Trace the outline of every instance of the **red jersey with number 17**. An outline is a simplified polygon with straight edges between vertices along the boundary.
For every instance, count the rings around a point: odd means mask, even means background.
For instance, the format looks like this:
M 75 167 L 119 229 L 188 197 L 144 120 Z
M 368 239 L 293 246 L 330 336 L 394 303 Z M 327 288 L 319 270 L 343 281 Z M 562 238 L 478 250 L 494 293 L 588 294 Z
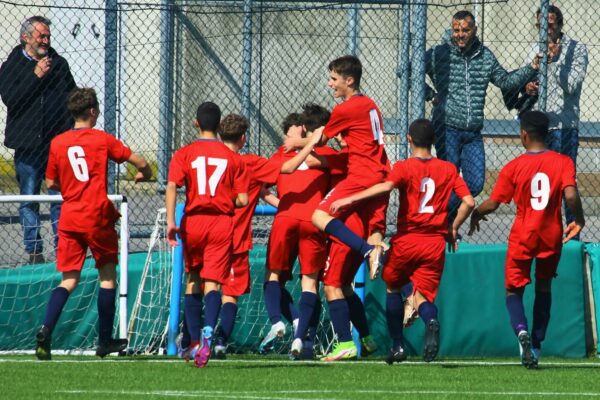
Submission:
M 59 182 L 61 194 L 64 200 L 58 226 L 60 230 L 78 232 L 87 232 L 96 228 L 113 224 L 119 218 L 119 214 L 112 203 L 107 197 L 107 167 L 109 159 L 119 163 L 126 161 L 132 153 L 130 149 L 120 141 L 111 135 L 103 131 L 91 128 L 69 130 L 55 137 L 51 142 L 46 177 Z
M 178 150 L 173 156 L 170 163 L 168 181 L 173 182 L 179 187 L 186 185 L 186 201 L 184 211 L 186 215 L 211 214 L 211 215 L 222 214 L 234 215 L 234 199 L 241 193 L 247 193 L 249 184 L 245 166 L 240 156 L 231 150 L 218 140 L 214 139 L 200 139 Z
M 448 229 L 447 209 L 450 196 L 453 190 L 460 199 L 471 194 L 467 186 L 452 163 L 435 158 L 424 159 L 413 157 L 406 160 L 397 162 L 386 180 L 392 181 L 399 190 L 398 230 L 398 234 L 414 233 L 429 234 L 446 234 Z
M 331 117 L 324 129 L 323 134 L 330 139 L 340 133 L 348 145 L 348 179 L 355 183 L 369 185 L 382 181 L 389 170 L 387 157 L 384 146 L 383 122 L 380 111 L 374 101 L 370 98 L 361 94 L 357 94 L 337 105 L 332 111 Z
M 527 259 L 537 257 L 544 258 L 561 251 L 562 245 L 562 236 L 563 230 L 561 213 L 563 190 L 569 186 L 576 186 L 575 165 L 569 157 L 549 150 L 540 153 L 526 153 L 509 162 L 501 171 L 490 198 L 495 201 L 502 203 L 510 203 L 513 199 L 517 208 L 516 216 L 509 237 L 509 251 L 514 259 Z

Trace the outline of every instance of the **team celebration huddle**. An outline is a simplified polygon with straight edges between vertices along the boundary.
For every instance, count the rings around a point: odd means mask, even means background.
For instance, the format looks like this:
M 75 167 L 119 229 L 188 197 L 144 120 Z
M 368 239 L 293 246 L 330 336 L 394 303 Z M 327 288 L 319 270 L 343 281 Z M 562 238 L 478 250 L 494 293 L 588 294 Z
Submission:
M 228 341 L 234 331 L 239 299 L 250 291 L 251 277 L 252 217 L 260 200 L 278 208 L 270 230 L 264 278 L 264 304 L 271 326 L 256 351 L 265 355 L 291 329 L 290 359 L 314 359 L 313 346 L 321 314 L 327 311 L 338 343 L 319 360 L 326 362 L 350 360 L 376 352 L 379 346 L 369 330 L 369 321 L 362 302 L 352 286 L 359 267 L 366 262 L 369 277 L 386 282 L 385 316 L 392 344 L 384 361 L 390 365 L 408 359 L 402 330 L 420 318 L 423 323 L 423 361 L 434 362 L 440 347 L 440 335 L 452 326 L 440 326 L 436 301 L 447 252 L 460 251 L 461 226 L 470 237 L 485 228 L 486 217 L 502 204 L 515 203 L 516 215 L 509 235 L 505 269 L 506 306 L 524 367 L 537 368 L 550 317 L 552 280 L 556 274 L 563 244 L 579 235 L 585 224 L 573 159 L 546 147 L 552 122 L 546 113 L 532 109 L 519 113 L 519 133 L 523 153 L 503 166 L 488 197 L 477 205 L 474 199 L 482 190 L 485 170 L 479 168 L 484 143 L 460 150 L 454 138 L 482 128 L 475 125 L 461 127 L 461 107 L 451 108 L 453 86 L 436 87 L 432 119 L 415 119 L 405 133 L 411 152 L 410 157 L 392 164 L 386 155 L 383 117 L 375 101 L 360 91 L 363 66 L 357 57 L 348 55 L 330 61 L 328 85 L 338 103 L 331 111 L 318 104 L 305 104 L 299 113 L 291 113 L 281 122 L 284 143 L 269 159 L 244 151 L 250 122 L 239 114 L 222 115 L 218 103 L 202 101 L 195 114 L 196 141 L 177 150 L 170 161 L 165 197 L 168 243 L 183 247 L 186 277 L 183 326 L 178 355 L 202 369 L 213 358 L 225 358 Z M 152 178 L 147 161 L 108 133 L 94 128 L 100 109 L 94 89 L 73 89 L 66 104 L 75 122 L 73 128 L 55 137 L 51 142 L 46 173 L 47 187 L 60 191 L 64 199 L 58 227 L 57 268 L 64 278 L 51 295 L 43 323 L 37 334 L 36 356 L 40 359 L 51 359 L 51 335 L 66 302 L 77 285 L 87 249 L 92 251 L 101 284 L 98 296 L 99 337 L 96 355 L 102 356 L 127 349 L 127 340 L 112 338 L 116 291 L 117 239 L 114 227 L 119 215 L 107 196 L 107 161 L 131 163 L 138 171 L 136 182 Z M 525 67 L 509 73 L 494 63 L 490 81 L 505 90 L 522 87 L 537 74 L 540 58 L 535 56 Z M 452 51 L 467 51 L 478 45 L 473 16 L 467 11 L 456 13 L 452 20 Z M 527 321 L 523 300 L 525 287 L 531 283 L 531 267 L 535 259 L 535 296 L 532 324 Z M 386 237 L 388 203 L 395 188 L 398 195 L 395 235 Z M 286 287 L 297 259 L 299 264 L 301 295 L 295 300 Z M 177 226 L 175 215 L 178 189 L 185 188 L 184 216 Z M 428 60 L 428 74 L 442 73 L 440 66 Z M 497 62 L 489 50 L 481 45 L 481 57 Z M 563 202 L 570 214 L 565 229 L 562 218 Z M 353 341 L 351 327 L 358 331 L 359 341 Z M 467 117 L 483 119 L 483 103 L 480 114 Z M 327 305 L 321 304 L 321 286 Z M 432 50 L 438 57 L 444 48 Z

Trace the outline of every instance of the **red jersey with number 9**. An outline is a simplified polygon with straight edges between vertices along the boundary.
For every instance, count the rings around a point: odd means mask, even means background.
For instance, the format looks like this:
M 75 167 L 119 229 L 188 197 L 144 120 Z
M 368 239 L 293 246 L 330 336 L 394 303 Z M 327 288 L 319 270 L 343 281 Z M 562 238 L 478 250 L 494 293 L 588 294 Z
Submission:
M 234 215 L 234 200 L 238 194 L 248 192 L 249 180 L 244 163 L 239 155 L 231 150 L 218 140 L 214 139 L 199 139 L 175 152 L 170 163 L 168 181 L 173 182 L 179 187 L 186 186 L 186 201 L 184 211 L 186 215 L 205 214 L 221 214 Z
M 543 258 L 561 251 L 563 230 L 561 213 L 563 190 L 569 186 L 576 186 L 575 165 L 569 157 L 549 150 L 540 153 L 526 153 L 509 162 L 501 171 L 490 198 L 496 202 L 510 203 L 513 199 L 517 207 L 516 216 L 509 237 L 509 250 L 515 259 L 527 259 L 537 257 Z
M 470 194 L 465 182 L 458 173 L 456 168 L 452 163 L 435 158 L 424 159 L 413 157 L 406 160 L 397 162 L 394 166 L 387 180 L 392 182 L 399 190 L 398 230 L 398 234 L 414 233 L 429 234 L 446 234 L 448 230 L 448 204 L 452 191 L 456 193 L 457 197 L 461 199 Z
M 341 134 L 348 146 L 348 177 L 353 183 L 371 185 L 375 182 L 383 180 L 388 170 L 388 159 L 384 147 L 384 141 L 383 122 L 380 111 L 374 101 L 370 98 L 361 94 L 357 94 L 334 107 L 330 119 L 324 129 L 323 134 L 329 138 Z
M 86 232 L 95 228 L 112 224 L 118 219 L 119 214 L 112 203 L 107 197 L 107 167 L 109 159 L 119 163 L 126 161 L 131 156 L 131 150 L 120 141 L 111 135 L 103 131 L 91 128 L 69 130 L 55 137 L 51 142 L 46 177 L 53 180 L 58 181 L 64 202 L 61 208 L 58 228 L 65 231 Z

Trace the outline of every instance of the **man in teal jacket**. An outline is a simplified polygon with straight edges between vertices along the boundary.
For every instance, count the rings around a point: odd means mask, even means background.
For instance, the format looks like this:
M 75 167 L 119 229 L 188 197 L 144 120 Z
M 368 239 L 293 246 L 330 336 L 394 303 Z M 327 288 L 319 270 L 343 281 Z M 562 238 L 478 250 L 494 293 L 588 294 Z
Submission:
M 458 11 L 452 18 L 451 36 L 442 43 L 428 50 L 426 54 L 426 71 L 433 83 L 435 92 L 430 90 L 429 100 L 433 102 L 432 120 L 436 131 L 436 146 L 437 157 L 452 162 L 461 171 L 471 193 L 475 197 L 482 191 L 485 177 L 485 156 L 481 131 L 484 119 L 484 109 L 487 87 L 491 83 L 503 90 L 518 90 L 538 74 L 539 58 L 535 58 L 531 64 L 509 73 L 500 64 L 492 52 L 480 42 L 476 35 L 477 29 L 474 17 L 469 11 Z M 454 211 L 458 204 L 454 196 L 449 206 Z M 449 215 L 453 221 L 454 212 Z

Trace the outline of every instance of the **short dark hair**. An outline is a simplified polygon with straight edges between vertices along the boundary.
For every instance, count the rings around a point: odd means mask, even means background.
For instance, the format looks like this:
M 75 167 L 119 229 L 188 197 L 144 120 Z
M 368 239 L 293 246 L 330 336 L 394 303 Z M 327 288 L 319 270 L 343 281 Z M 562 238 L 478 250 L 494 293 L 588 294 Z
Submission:
M 228 142 L 235 142 L 240 139 L 242 135 L 246 133 L 249 127 L 249 123 L 247 119 L 241 115 L 235 114 L 229 114 L 223 118 L 220 124 L 219 130 L 219 134 L 222 140 Z
M 306 128 L 306 130 L 310 132 L 324 125 L 329 121 L 331 114 L 327 109 L 317 104 L 309 103 L 302 106 L 303 111 L 302 116 L 303 123 Z
M 221 117 L 221 111 L 219 107 L 215 103 L 211 102 L 204 102 L 197 107 L 196 119 L 201 130 L 212 132 L 217 132 L 219 125 Z
M 466 10 L 462 10 L 455 13 L 452 18 L 454 20 L 464 20 L 470 17 L 473 22 L 474 25 L 476 23 L 475 18 L 473 14 L 470 11 Z
M 435 140 L 435 132 L 432 124 L 430 120 L 426 119 L 418 119 L 413 121 L 409 127 L 409 132 L 408 132 L 412 139 L 413 144 L 417 147 L 426 148 L 430 149 L 433 144 Z
M 284 135 L 286 135 L 291 126 L 302 126 L 303 122 L 301 114 L 297 113 L 289 113 L 284 119 L 281 126 L 283 131 Z
M 75 88 L 69 95 L 67 102 L 67 108 L 75 120 L 87 119 L 89 116 L 89 109 L 98 109 L 99 105 L 96 92 L 93 88 Z
M 330 62 L 328 66 L 328 70 L 335 72 L 345 78 L 347 77 L 351 77 L 354 79 L 354 83 L 353 88 L 359 90 L 362 73 L 362 65 L 360 61 L 356 56 L 351 55 L 347 55 L 338 58 Z
M 554 5 L 550 5 L 548 9 L 548 13 L 551 14 L 555 14 L 556 18 L 556 21 L 559 28 L 559 31 L 563 26 L 563 15 L 560 9 Z M 541 13 L 541 8 L 538 8 L 536 12 L 536 17 L 538 17 Z
M 526 132 L 527 132 L 528 136 L 535 141 L 544 141 L 544 140 L 548 133 L 549 127 L 549 119 L 547 115 L 543 112 L 539 111 L 529 111 L 524 113 L 520 117 L 520 128 Z

